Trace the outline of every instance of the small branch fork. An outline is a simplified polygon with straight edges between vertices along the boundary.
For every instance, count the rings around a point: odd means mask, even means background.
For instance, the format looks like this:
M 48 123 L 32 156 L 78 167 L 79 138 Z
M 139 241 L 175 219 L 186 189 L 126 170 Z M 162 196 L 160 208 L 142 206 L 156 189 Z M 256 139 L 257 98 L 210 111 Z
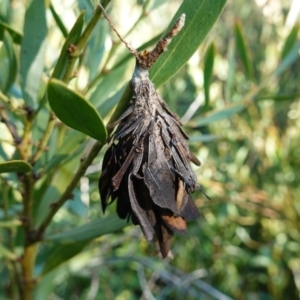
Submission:
M 159 40 L 153 50 L 149 52 L 149 51 L 145 50 L 139 53 L 136 49 L 130 46 L 128 42 L 125 41 L 114 26 L 112 22 L 102 5 L 100 3 L 98 4 L 102 11 L 105 18 L 106 18 L 112 29 L 117 35 L 119 38 L 125 45 L 132 54 L 136 57 L 137 63 L 140 66 L 149 70 L 156 61 L 160 55 L 162 53 L 167 50 L 167 47 L 170 43 L 173 37 L 177 35 L 183 27 L 185 22 L 185 14 L 182 14 L 164 37 Z

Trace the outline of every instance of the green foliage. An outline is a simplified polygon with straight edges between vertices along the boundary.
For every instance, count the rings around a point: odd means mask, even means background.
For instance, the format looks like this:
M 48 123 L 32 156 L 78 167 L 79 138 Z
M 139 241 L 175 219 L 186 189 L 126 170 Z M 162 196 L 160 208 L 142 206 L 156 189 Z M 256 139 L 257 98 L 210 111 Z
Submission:
M 26 161 L 18 160 L 15 160 L 7 162 L 3 163 L 0 163 L 0 173 L 15 172 L 21 173 L 25 173 L 30 171 L 32 170 L 32 166 L 28 163 Z
M 285 25 L 290 4 L 281 3 L 278 8 L 267 2 L 262 8 L 254 1 L 228 1 L 224 11 L 225 0 L 186 0 L 180 5 L 166 1 L 117 1 L 107 7 L 116 27 L 131 45 L 140 46 L 139 50 L 152 47 L 164 30 L 182 13 L 186 13 L 186 25 L 151 70 L 151 76 L 169 106 L 182 117 L 192 150 L 204 164 L 196 170 L 202 187 L 212 200 L 206 200 L 201 192 L 192 195 L 202 214 L 202 220 L 190 223 L 188 236 L 174 236 L 172 244 L 174 259 L 170 261 L 157 258 L 155 249 L 144 240 L 139 229 L 116 216 L 114 204 L 110 206 L 104 217 L 101 213 L 97 183 L 107 135 L 104 124 L 112 122 L 123 112 L 131 98 L 130 80 L 134 59 L 112 33 L 99 8 L 86 1 L 78 1 L 78 6 L 66 7 L 59 1 L 48 2 L 33 0 L 25 7 L 24 1 L 17 1 L 22 9 L 6 0 L 0 4 L 0 299 L 11 299 L 264 299 L 299 299 L 300 237 L 299 219 L 300 179 L 299 67 L 299 24 Z M 73 17 L 72 22 L 64 16 L 64 9 Z M 125 7 L 132 17 L 121 14 Z M 105 7 L 110 1 L 101 1 Z M 24 19 L 24 24 L 15 21 Z M 111 36 L 115 42 L 110 45 Z
M 80 94 L 75 92 L 70 89 L 63 83 L 55 79 L 51 79 L 48 84 L 47 89 L 47 98 L 52 109 L 58 118 L 65 124 L 69 126 L 74 129 L 84 133 L 104 143 L 107 137 L 105 125 L 104 125 L 102 120 L 96 109 L 84 98 Z

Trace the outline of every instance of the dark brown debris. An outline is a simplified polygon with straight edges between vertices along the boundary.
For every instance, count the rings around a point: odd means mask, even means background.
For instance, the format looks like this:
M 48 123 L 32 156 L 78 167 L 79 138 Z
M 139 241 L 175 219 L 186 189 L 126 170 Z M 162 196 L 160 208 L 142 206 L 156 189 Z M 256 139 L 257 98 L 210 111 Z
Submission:
M 99 183 L 103 212 L 111 201 L 117 200 L 117 212 L 120 218 L 130 218 L 134 224 L 140 226 L 147 240 L 157 242 L 162 256 L 166 258 L 170 249 L 170 241 L 173 233 L 187 233 L 187 221 L 199 218 L 199 212 L 190 195 L 194 191 L 199 188 L 196 177 L 190 166 L 190 160 L 200 166 L 198 159 L 189 151 L 188 138 L 180 126 L 180 122 L 175 114 L 171 112 L 165 103 L 158 94 L 149 78 L 148 69 L 157 58 L 161 52 L 165 51 L 173 36 L 177 34 L 184 24 L 185 17 L 183 14 L 164 38 L 158 42 L 154 50 L 136 55 L 137 61 L 135 70 L 131 81 L 133 90 L 132 104 L 116 122 L 112 123 L 110 127 L 117 127 L 110 140 L 110 145 L 104 156 L 102 171 Z

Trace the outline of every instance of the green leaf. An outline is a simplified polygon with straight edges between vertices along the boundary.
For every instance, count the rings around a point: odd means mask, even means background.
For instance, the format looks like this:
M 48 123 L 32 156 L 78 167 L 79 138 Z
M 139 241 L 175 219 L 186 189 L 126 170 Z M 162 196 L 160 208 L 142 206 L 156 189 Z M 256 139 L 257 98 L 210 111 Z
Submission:
M 123 84 L 124 86 L 124 76 L 126 72 L 128 66 L 127 62 L 123 64 L 118 68 L 117 68 L 112 71 L 102 79 L 102 80 L 97 86 L 97 87 L 90 97 L 90 102 L 97 108 L 105 102 L 107 98 L 113 91 L 117 91 Z M 112 82 L 114 82 L 113 86 Z
M 297 25 L 293 26 L 291 30 L 284 43 L 284 44 L 281 55 L 281 59 L 283 60 L 291 50 L 295 44 L 296 44 L 299 30 L 299 24 L 295 24 Z
M 9 25 L 1 21 L 0 22 L 0 40 L 3 40 L 5 31 L 8 31 L 12 37 L 15 44 L 20 44 L 22 40 L 22 33 L 18 32 L 17 30 L 13 28 Z
M 0 71 L 1 69 L 0 78 L 0 90 L 1 90 L 5 93 L 6 93 L 14 82 L 17 72 L 17 59 L 14 51 L 13 44 L 13 40 L 8 31 L 6 31 L 3 35 L 3 44 L 0 50 Z
M 230 101 L 234 84 L 236 68 L 235 51 L 235 47 L 233 39 L 231 39 L 228 44 L 228 50 L 227 54 L 228 68 L 225 86 L 225 99 L 226 101 Z
M 250 50 L 248 44 L 243 27 L 243 26 L 240 20 L 236 19 L 234 28 L 235 32 L 236 46 L 240 56 L 245 72 L 246 77 L 250 80 L 254 80 L 254 75 L 253 68 L 250 56 Z
M 204 126 L 218 121 L 227 118 L 231 117 L 231 116 L 240 112 L 244 109 L 245 109 L 246 105 L 245 103 L 237 103 L 239 104 L 234 104 L 227 107 L 223 109 L 218 111 L 214 111 L 191 122 L 191 126 L 194 127 Z
M 37 106 L 39 90 L 42 75 L 44 67 L 44 59 L 46 47 L 46 37 L 47 33 L 46 14 L 45 1 L 33 0 L 26 12 L 24 28 L 24 35 L 21 46 L 20 70 L 22 81 L 23 98 L 27 106 L 34 108 Z
M 82 11 L 78 17 L 69 34 L 63 46 L 57 63 L 54 69 L 52 76 L 53 78 L 62 79 L 64 75 L 68 62 L 68 53 L 67 51 L 70 45 L 72 44 L 76 45 L 81 35 L 82 30 L 84 23 L 84 11 Z
M 98 108 L 98 110 L 101 114 L 101 116 L 106 117 L 110 112 L 113 108 L 118 102 L 122 96 L 125 90 L 126 86 L 124 85 L 123 87 L 112 96 L 106 99 Z
M 185 0 L 176 13 L 171 23 L 170 27 L 173 25 L 175 21 L 182 13 L 186 13 L 186 21 L 185 25 L 178 35 L 178 36 L 174 38 L 168 48 L 168 51 L 161 55 L 150 71 L 150 76 L 157 87 L 161 85 L 171 77 L 185 64 L 198 48 L 218 18 L 227 0 L 217 0 L 213 1 L 209 0 Z
M 197 136 L 193 136 L 189 137 L 189 142 L 198 142 L 205 143 L 213 141 L 222 139 L 222 136 L 218 135 L 202 134 L 204 135 Z
M 284 58 L 274 73 L 275 76 L 279 76 L 280 75 L 293 63 L 299 58 L 300 41 L 298 41 L 292 48 Z
M 275 94 L 258 96 L 256 99 L 259 100 L 266 100 L 283 101 L 292 101 L 298 99 L 300 96 L 300 92 L 296 93 L 288 94 Z
M 45 236 L 45 239 L 49 241 L 53 241 L 61 243 L 71 243 L 83 241 L 89 241 L 100 236 L 117 231 L 123 228 L 128 225 L 127 220 L 120 219 L 116 214 L 112 214 L 107 217 L 99 219 L 94 220 L 84 225 L 70 230 L 62 233 L 53 235 Z
M 69 260 L 82 251 L 85 246 L 90 242 L 88 241 L 85 241 L 81 242 L 63 245 L 55 245 L 50 252 L 47 257 L 46 263 L 41 276 L 43 277 L 44 276 L 65 262 Z
M 63 263 L 67 261 L 82 251 L 83 248 L 93 239 L 99 237 L 108 233 L 112 233 L 119 230 L 123 228 L 128 224 L 126 220 L 122 220 L 116 215 L 111 215 L 105 218 L 96 220 L 82 226 L 57 235 L 51 236 L 45 236 L 46 240 L 55 242 L 55 244 L 48 256 L 42 275 L 46 274 Z
M 58 27 L 61 31 L 64 37 L 67 38 L 68 36 L 68 32 L 62 21 L 56 11 L 54 7 L 51 2 L 50 6 L 50 10 L 54 19 L 55 19 L 56 23 L 58 26 Z
M 18 160 L 14 160 L 3 163 L 0 163 L 0 173 L 6 173 L 11 172 L 24 173 L 28 172 L 32 170 L 32 166 L 28 163 L 26 161 Z
M 78 152 L 78 151 L 82 149 L 82 146 L 86 146 L 85 145 L 84 141 L 86 136 L 81 133 L 76 131 L 72 131 L 65 137 L 64 142 L 56 151 L 55 154 L 46 165 L 44 172 L 47 173 L 51 171 L 55 168 L 62 165 L 74 157 Z
M 40 225 L 42 221 L 47 215 L 51 209 L 51 204 L 58 200 L 62 193 L 65 191 L 66 187 L 72 179 L 74 175 L 74 170 L 78 168 L 79 160 L 74 159 L 67 164 L 59 168 L 55 173 L 50 184 L 47 185 L 47 190 L 43 192 L 43 198 L 36 201 L 35 206 L 34 222 L 36 226 Z
M 215 47 L 214 43 L 211 43 L 206 52 L 204 59 L 204 82 L 205 102 L 205 108 L 208 109 L 210 97 L 210 93 L 209 93 L 212 76 L 214 61 L 215 51 Z
M 48 84 L 47 90 L 48 100 L 51 107 L 59 119 L 64 123 L 72 128 L 84 133 L 102 142 L 105 142 L 107 135 L 106 129 L 100 116 L 97 111 L 83 96 L 76 92 L 68 88 L 64 83 L 60 81 L 55 79 L 51 79 Z

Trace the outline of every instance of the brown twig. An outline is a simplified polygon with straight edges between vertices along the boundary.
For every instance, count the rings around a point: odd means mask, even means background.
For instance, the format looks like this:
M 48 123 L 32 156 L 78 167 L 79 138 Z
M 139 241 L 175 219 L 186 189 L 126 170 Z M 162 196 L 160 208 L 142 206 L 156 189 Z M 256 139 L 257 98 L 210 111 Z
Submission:
M 70 199 L 72 192 L 76 186 L 80 179 L 85 173 L 87 169 L 99 152 L 103 146 L 104 144 L 98 141 L 97 141 L 92 148 L 90 152 L 87 157 L 83 160 L 82 159 L 81 164 L 79 168 L 73 178 L 71 182 L 69 183 L 64 192 L 56 202 L 55 201 L 56 205 L 51 207 L 51 210 L 45 219 L 39 227 L 36 232 L 33 241 L 37 241 L 41 239 L 45 230 L 51 222 L 53 218 L 56 213 L 68 199 Z

